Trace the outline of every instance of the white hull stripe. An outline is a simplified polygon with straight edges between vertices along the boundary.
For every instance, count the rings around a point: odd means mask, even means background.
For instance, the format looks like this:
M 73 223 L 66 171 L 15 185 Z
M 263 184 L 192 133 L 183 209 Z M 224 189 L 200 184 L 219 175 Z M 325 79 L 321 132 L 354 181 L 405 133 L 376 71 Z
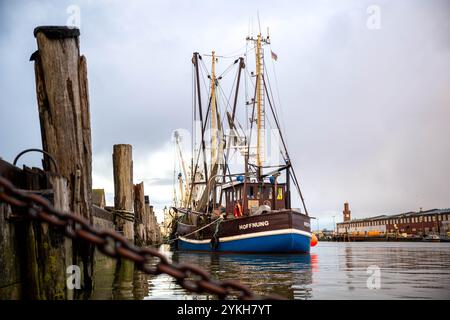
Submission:
M 268 236 L 276 235 L 289 234 L 297 234 L 306 236 L 311 238 L 311 233 L 304 231 L 296 229 L 284 229 L 269 231 L 258 232 L 233 236 L 223 237 L 219 238 L 219 242 L 227 242 L 231 241 L 238 240 Z M 202 240 L 189 239 L 181 236 L 180 235 L 179 239 L 189 243 L 200 244 L 205 244 L 210 242 L 210 239 Z

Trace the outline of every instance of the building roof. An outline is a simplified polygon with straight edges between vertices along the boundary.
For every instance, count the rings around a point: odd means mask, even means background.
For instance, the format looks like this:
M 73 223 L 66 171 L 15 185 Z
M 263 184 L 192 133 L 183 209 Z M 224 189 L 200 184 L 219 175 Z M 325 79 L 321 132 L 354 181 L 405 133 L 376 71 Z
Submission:
M 431 215 L 447 213 L 450 213 L 450 208 L 444 208 L 442 209 L 431 209 L 423 211 L 414 212 L 414 211 L 407 212 L 391 215 L 380 215 L 372 217 L 363 218 L 357 219 L 352 219 L 352 220 L 345 222 L 341 222 L 337 224 L 339 224 L 357 222 L 375 221 L 376 220 L 391 219 L 402 218 L 414 216 Z
M 93 189 L 92 192 L 92 200 L 93 204 L 97 205 L 98 207 L 103 208 L 106 204 L 105 197 L 105 193 L 104 189 Z

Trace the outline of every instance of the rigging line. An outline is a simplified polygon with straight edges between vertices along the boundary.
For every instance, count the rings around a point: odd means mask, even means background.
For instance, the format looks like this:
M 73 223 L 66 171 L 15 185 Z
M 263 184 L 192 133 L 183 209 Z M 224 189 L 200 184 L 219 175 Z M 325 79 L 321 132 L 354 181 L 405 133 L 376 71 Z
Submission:
M 237 75 L 236 75 L 234 79 L 229 97 L 227 97 L 225 92 L 219 82 L 218 86 L 222 94 L 221 95 L 221 96 L 224 101 L 226 105 L 226 109 L 228 112 L 228 108 L 231 112 L 232 110 L 230 102 L 231 96 L 232 95 L 235 84 L 236 83 Z M 222 117 L 223 117 L 222 120 L 223 122 L 225 117 L 225 112 Z
M 279 145 L 279 151 L 284 161 L 287 162 L 287 158 L 283 152 L 282 147 L 281 149 L 281 145 Z M 265 117 L 268 123 L 270 128 L 275 128 L 272 125 L 271 121 L 266 111 L 265 116 Z
M 272 68 L 275 80 L 275 87 L 277 95 L 278 103 L 281 115 L 281 124 L 284 130 L 286 129 L 286 125 L 284 120 L 283 107 L 281 101 L 281 97 L 279 89 L 278 78 L 276 72 L 275 63 L 273 59 L 272 60 Z M 269 44 L 269 48 L 271 51 L 272 53 L 272 48 L 270 42 Z M 289 148 L 289 143 L 287 139 L 286 140 L 286 144 Z
M 236 60 L 231 64 L 217 77 L 215 78 L 219 79 L 224 77 L 236 64 L 239 60 L 238 58 L 237 60 Z
M 188 203 L 188 207 L 192 208 L 191 204 L 192 196 L 194 185 L 195 180 L 197 173 L 198 167 L 199 167 L 198 163 L 200 158 L 200 153 L 202 149 L 201 146 L 198 150 L 196 164 L 194 169 L 194 173 L 192 177 L 192 181 L 191 190 L 189 196 Z
M 204 65 L 203 60 L 200 60 L 201 64 L 205 70 L 202 70 L 202 68 L 200 68 L 201 76 L 202 81 L 205 88 L 205 92 L 207 92 L 207 97 L 208 97 L 207 101 L 211 100 L 210 99 L 210 94 L 208 86 L 205 79 L 206 78 L 210 76 L 207 70 L 206 71 L 206 66 Z M 206 76 L 205 76 L 203 72 L 207 73 L 206 74 Z M 207 121 L 207 118 L 206 119 Z
M 196 109 L 196 103 L 197 105 L 195 90 L 196 92 L 194 65 L 192 65 L 192 107 L 192 116 L 191 137 L 191 163 L 190 174 L 192 174 L 194 159 L 196 138 L 195 131 L 195 126 L 197 118 L 196 117 L 197 114 Z M 188 179 L 188 177 L 185 178 Z
M 203 127 L 205 124 L 205 127 L 208 120 L 208 115 L 206 115 L 204 121 L 204 123 L 201 123 L 202 129 L 201 133 L 201 137 L 202 141 L 201 142 L 201 146 L 203 161 L 204 169 L 203 167 L 205 179 L 207 179 L 208 174 L 206 166 L 206 162 L 207 160 L 206 155 L 206 151 L 204 139 L 204 132 Z M 197 77 L 201 77 L 202 81 L 205 88 L 205 92 L 207 93 L 208 101 L 210 100 L 208 87 L 207 86 L 205 82 L 205 77 L 203 73 L 204 70 L 201 67 L 200 70 L 201 76 L 200 75 Z M 201 65 L 203 65 L 204 67 L 203 59 L 200 59 Z M 200 103 L 200 101 L 201 97 L 199 96 L 198 98 Z M 197 58 L 197 60 L 197 67 L 199 63 Z M 199 58 L 201 57 L 198 54 Z M 201 94 L 199 91 L 199 95 Z M 199 104 L 199 108 L 200 110 L 200 106 Z M 197 71 L 198 73 L 198 68 Z
M 221 55 L 220 57 L 222 58 L 226 58 L 232 56 L 237 56 L 243 52 L 243 51 L 240 50 L 247 49 L 247 42 L 246 44 L 242 46 L 242 47 L 238 49 L 228 53 L 228 54 Z M 250 34 L 249 32 L 248 34 Z
M 223 55 L 223 57 L 225 57 L 236 54 L 238 52 L 239 52 L 245 48 L 245 45 L 244 45 L 238 49 Z
M 177 206 L 177 201 L 176 184 L 176 167 L 177 157 L 175 149 L 175 144 L 174 142 L 173 153 L 174 164 L 173 179 L 173 196 L 174 206 Z
M 270 94 L 271 97 L 273 102 L 275 101 L 274 98 L 273 93 L 271 87 L 268 71 L 267 67 L 264 61 L 263 66 L 263 72 L 264 72 L 266 77 L 269 90 Z M 275 110 L 275 114 L 276 112 L 277 118 L 279 116 L 276 108 Z
M 225 142 L 226 150 L 226 152 L 223 152 L 224 161 L 223 174 L 223 181 L 225 184 L 225 176 L 227 169 L 229 172 L 229 174 L 231 174 L 228 163 L 228 158 L 227 160 L 230 151 L 231 139 L 230 135 L 228 138 L 228 143 L 226 137 L 223 131 L 222 132 L 222 137 Z M 222 87 L 219 84 L 218 88 L 222 91 L 221 98 L 224 99 L 225 93 Z M 224 121 L 224 117 L 222 120 L 222 124 Z M 227 102 L 229 106 L 229 99 Z M 234 88 L 234 84 L 233 82 L 233 86 Z M 230 177 L 230 181 L 232 180 Z M 230 96 L 231 98 L 231 93 Z M 223 130 L 223 125 L 222 128 Z M 222 198 L 222 193 L 221 196 Z
M 228 59 L 242 57 L 243 54 L 244 56 L 250 53 L 255 50 L 255 48 L 251 48 L 251 49 L 241 52 L 231 56 L 220 56 L 223 60 L 223 58 Z
M 247 75 L 246 77 L 244 73 L 245 92 L 245 101 L 248 101 L 248 80 Z M 245 62 L 245 66 L 247 66 L 243 69 L 247 69 L 248 61 L 248 43 L 246 40 L 246 47 Z M 246 125 L 246 130 L 248 130 L 248 120 L 249 118 L 248 109 L 249 108 L 245 107 L 246 119 L 245 123 Z M 249 23 L 250 23 L 250 19 L 249 18 Z M 249 30 L 250 28 L 250 24 L 249 25 Z
M 264 62 L 263 68 L 266 76 L 264 80 L 264 84 L 266 87 L 266 92 L 269 96 L 269 92 L 267 92 L 267 88 L 266 84 L 267 84 L 270 92 L 270 97 L 271 97 L 273 103 L 275 101 L 271 86 L 270 80 L 269 78 L 268 69 L 265 63 Z M 277 108 L 273 108 L 274 117 L 276 117 L 277 126 L 281 136 L 283 131 L 279 119 L 280 118 L 278 112 Z M 284 138 L 284 135 L 283 137 L 286 151 L 287 153 L 288 147 L 287 139 Z M 282 117 L 281 121 L 285 120 Z M 279 98 L 279 94 L 278 92 L 278 96 Z
M 246 72 L 250 80 L 251 81 L 249 81 L 252 87 L 255 87 L 256 85 L 256 84 L 252 79 L 253 77 L 249 72 L 247 68 L 245 68 L 246 70 Z
M 235 123 L 237 123 L 239 127 L 240 131 L 241 130 L 240 134 L 245 135 L 245 133 L 240 123 L 235 118 Z M 229 106 L 230 108 L 227 109 L 231 109 L 231 104 L 230 105 L 229 101 L 231 98 L 231 94 L 233 93 L 230 93 L 230 96 L 226 102 L 227 102 L 227 106 Z M 222 87 L 219 84 L 219 88 L 222 92 L 224 96 L 225 94 L 225 93 Z M 224 122 L 225 116 L 225 112 L 222 117 L 222 122 Z M 234 84 L 233 83 L 233 87 L 232 90 L 234 88 Z M 221 94 L 222 99 L 225 99 L 222 96 Z M 237 129 L 236 131 L 238 131 Z
M 269 101 L 271 97 L 272 101 L 274 101 L 274 99 L 270 84 L 270 80 L 268 79 L 268 75 L 267 70 L 264 63 L 264 70 L 266 73 L 267 79 L 265 76 L 264 79 L 264 85 L 266 85 L 266 78 L 270 93 L 270 97 L 268 96 Z M 280 126 L 279 125 L 279 120 L 278 122 L 279 116 L 276 108 L 273 108 L 274 118 L 276 122 L 277 128 L 280 134 L 280 136 L 282 135 L 282 131 Z M 282 154 L 284 159 L 288 158 L 287 154 L 286 156 L 281 152 Z M 267 86 L 266 88 L 266 94 L 269 95 L 269 93 L 267 90 Z M 268 119 L 269 121 L 269 119 L 266 113 L 267 120 Z M 286 145 L 286 151 L 287 149 L 287 143 Z M 281 151 L 281 147 L 280 150 Z
M 254 123 L 255 107 L 257 90 L 257 87 L 255 86 L 253 103 L 252 112 L 252 116 L 250 124 L 250 129 L 248 142 L 247 147 L 247 155 L 249 158 L 250 154 L 250 148 L 252 135 L 253 123 Z
M 229 96 L 228 97 L 227 99 L 226 94 L 222 87 L 220 83 L 218 85 L 222 91 L 223 94 L 226 99 L 227 104 L 230 108 L 231 111 L 231 105 L 229 101 L 231 100 L 231 97 L 233 93 L 233 90 L 236 84 L 237 76 L 237 72 L 236 74 L 233 81 Z
M 281 132 L 278 120 L 274 111 L 274 109 L 272 103 L 268 94 L 267 88 L 264 77 L 262 77 L 263 79 L 263 84 L 266 91 L 267 96 L 270 108 L 272 112 L 272 114 L 277 125 L 279 133 L 280 133 L 281 140 L 283 144 L 287 158 L 289 162 L 288 164 L 292 167 L 292 172 L 293 180 L 298 192 L 300 197 L 306 214 L 308 215 L 308 213 L 304 199 L 303 195 L 300 188 L 297 177 L 290 158 L 284 138 Z
M 232 111 L 231 105 L 230 102 L 234 87 L 235 87 L 237 78 L 237 73 L 234 79 L 232 87 L 229 95 L 227 99 L 226 94 L 223 88 L 220 84 L 218 86 L 222 93 L 222 94 L 226 99 L 226 106 L 228 107 L 230 107 L 226 109 Z M 237 123 L 241 131 L 240 134 L 245 135 L 244 131 L 240 123 L 240 122 L 235 119 L 235 123 Z M 222 117 L 222 122 L 224 122 L 226 113 L 225 115 L 225 112 Z M 224 99 L 223 96 L 222 99 Z M 237 129 L 236 131 L 238 131 Z

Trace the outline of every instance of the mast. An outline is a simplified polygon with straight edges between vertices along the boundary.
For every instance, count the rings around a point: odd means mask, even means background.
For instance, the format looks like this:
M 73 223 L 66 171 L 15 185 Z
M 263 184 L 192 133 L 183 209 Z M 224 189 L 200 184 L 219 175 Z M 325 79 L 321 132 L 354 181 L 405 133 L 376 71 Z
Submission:
M 199 113 L 201 124 L 201 136 L 202 144 L 201 148 L 202 148 L 203 159 L 204 169 L 205 180 L 207 183 L 208 179 L 208 175 L 205 150 L 206 149 L 205 145 L 204 134 L 204 125 L 202 108 L 201 91 L 200 84 L 199 63 L 199 58 L 201 58 L 198 52 L 194 53 L 193 61 L 195 66 L 196 74 L 196 79 L 197 95 L 198 99 Z M 192 179 L 195 179 L 195 173 L 193 177 Z M 191 181 L 194 182 L 194 180 Z
M 212 206 L 214 209 L 216 202 L 216 182 L 215 182 L 218 171 L 219 161 L 218 154 L 222 155 L 223 145 L 222 139 L 220 140 L 220 144 L 218 144 L 219 127 L 220 125 L 217 109 L 216 88 L 217 83 L 216 72 L 216 58 L 215 51 L 212 51 L 212 63 L 210 93 L 210 97 L 211 123 L 211 165 L 209 179 L 206 179 L 206 186 L 200 199 L 197 204 L 196 211 L 209 210 L 211 197 L 212 195 Z
M 215 55 L 215 51 L 212 51 L 212 60 L 211 83 L 211 92 L 210 97 L 211 95 L 211 133 L 212 137 L 211 144 L 211 166 L 214 166 L 217 161 L 217 131 L 218 127 L 217 122 L 217 115 L 216 94 L 215 96 L 216 88 L 216 83 L 215 66 L 216 60 Z
M 251 37 L 247 37 L 247 40 L 254 41 L 255 43 L 255 53 L 256 69 L 255 73 L 256 81 L 255 91 L 256 103 L 256 115 L 257 135 L 256 158 L 256 162 L 258 181 L 261 181 L 262 177 L 262 168 L 264 164 L 264 131 L 265 127 L 264 92 L 263 78 L 264 66 L 264 61 L 263 63 L 264 56 L 262 48 L 263 43 L 270 44 L 268 36 L 267 38 L 262 37 L 261 33 L 259 33 L 256 38 Z
M 262 97 L 263 95 L 261 83 L 262 74 L 261 70 L 262 66 L 261 59 L 261 34 L 258 34 L 256 42 L 256 68 L 257 104 L 257 157 L 256 162 L 258 169 L 258 180 L 262 179 L 261 178 L 261 173 L 262 161 L 261 154 L 263 153 L 262 146 L 262 137 L 261 137 L 263 113 Z
M 189 183 L 189 179 L 187 173 L 186 165 L 183 156 L 180 143 L 180 136 L 177 130 L 174 134 L 176 146 L 178 150 L 182 169 L 185 177 L 185 182 L 184 193 L 182 185 L 180 187 L 180 192 L 182 192 L 181 197 L 181 207 L 185 207 L 187 205 L 186 200 L 187 202 L 190 197 L 189 192 L 190 192 Z M 181 185 L 182 183 L 181 172 L 179 176 L 180 181 Z

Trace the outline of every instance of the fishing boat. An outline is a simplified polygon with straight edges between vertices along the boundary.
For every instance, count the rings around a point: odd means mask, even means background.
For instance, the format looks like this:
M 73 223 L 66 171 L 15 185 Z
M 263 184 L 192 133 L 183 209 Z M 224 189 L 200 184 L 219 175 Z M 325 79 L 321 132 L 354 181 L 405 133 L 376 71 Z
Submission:
M 180 170 L 174 169 L 173 239 L 177 250 L 220 252 L 265 253 L 309 253 L 312 238 L 310 219 L 295 171 L 283 136 L 265 61 L 265 51 L 270 51 L 270 58 L 276 60 L 277 56 L 271 51 L 269 35 L 263 37 L 260 31 L 256 37 L 248 37 L 244 56 L 233 57 L 229 67 L 219 75 L 216 66 L 231 57 L 217 55 L 213 50 L 211 54 L 194 53 L 192 58 L 193 76 L 193 118 L 194 122 L 190 162 L 182 146 L 183 138 L 177 130 L 174 134 L 176 161 Z M 236 71 L 229 95 L 225 94 L 225 77 L 234 67 Z M 294 185 L 303 209 L 291 208 L 291 189 Z M 267 136 L 277 136 L 269 145 L 278 156 L 269 160 L 267 154 Z M 243 102 L 241 89 L 243 75 L 249 77 L 245 79 L 246 96 Z M 254 69 L 249 71 L 247 65 L 254 60 Z M 244 114 L 244 127 L 238 117 Z M 271 124 L 270 131 L 266 124 Z

